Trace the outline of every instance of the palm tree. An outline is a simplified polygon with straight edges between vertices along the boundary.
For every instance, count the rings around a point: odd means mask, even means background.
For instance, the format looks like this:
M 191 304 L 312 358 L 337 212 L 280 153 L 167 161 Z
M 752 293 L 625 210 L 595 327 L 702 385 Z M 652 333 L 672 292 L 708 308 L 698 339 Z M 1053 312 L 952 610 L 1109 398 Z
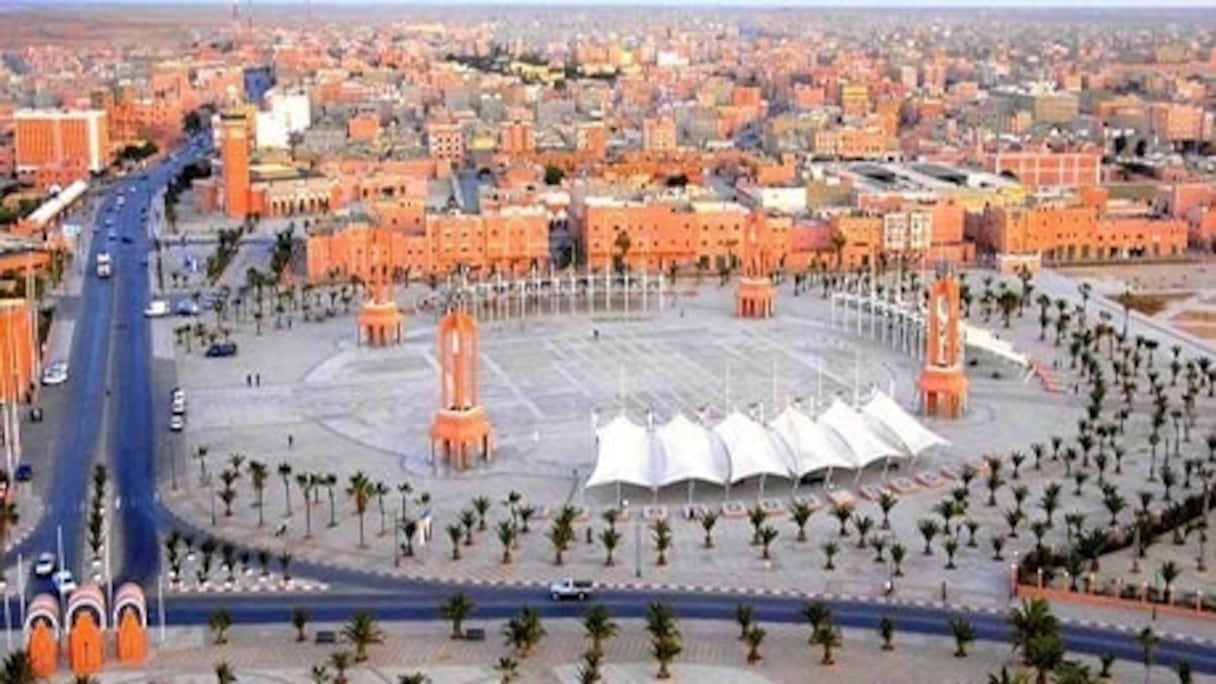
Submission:
M 329 501 L 330 515 L 328 526 L 332 528 L 337 526 L 336 515 L 336 506 L 334 489 L 338 483 L 337 474 L 329 473 L 320 478 L 319 485 L 326 487 Z M 362 540 L 360 545 L 362 546 Z
M 681 634 L 678 627 L 674 613 L 668 604 L 661 602 L 652 602 L 648 607 L 646 614 L 646 631 L 651 635 L 652 653 L 659 665 L 657 679 L 670 679 L 669 665 L 682 651 Z
M 474 543 L 474 539 L 473 535 L 477 525 L 478 519 L 477 512 L 473 509 L 464 509 L 460 512 L 459 521 L 464 531 L 464 544 L 471 547 Z
M 471 503 L 478 519 L 478 531 L 485 531 L 487 528 L 486 518 L 491 505 L 491 501 L 488 497 L 482 496 L 474 497 Z
M 940 531 L 940 527 L 936 520 L 929 518 L 923 518 L 918 521 L 918 528 L 925 540 L 925 544 L 923 554 L 927 556 L 932 555 L 932 540 Z
M 814 511 L 814 509 L 804 502 L 797 502 L 791 508 L 791 518 L 796 526 L 797 530 L 797 540 L 804 543 L 807 540 L 806 527 Z
M 247 467 L 252 487 L 255 491 L 256 502 L 256 506 L 258 510 L 258 527 L 264 526 L 264 492 L 269 474 L 268 468 L 265 463 L 254 460 L 248 462 Z
M 451 557 L 454 562 L 460 560 L 460 548 L 462 539 L 464 535 L 462 527 L 458 524 L 453 523 L 447 526 L 446 530 L 452 546 L 452 550 Z
M 623 534 L 611 526 L 601 531 L 600 536 L 600 540 L 604 547 L 606 552 L 605 567 L 612 567 L 615 562 L 613 556 L 614 550 L 620 544 Z
M 717 513 L 711 511 L 707 511 L 700 516 L 700 523 L 704 532 L 704 548 L 711 549 L 714 545 L 712 533 L 717 521 L 718 517 Z
M 893 619 L 888 615 L 884 614 L 880 619 L 878 625 L 878 631 L 882 641 L 882 650 L 889 651 L 894 650 L 893 640 L 895 629 L 895 624 Z
M 658 519 L 652 524 L 651 529 L 657 555 L 656 565 L 661 566 L 665 566 L 667 562 L 666 554 L 672 543 L 672 530 L 670 524 L 664 519 Z
M 968 644 L 976 640 L 976 636 L 974 630 L 968 619 L 959 617 L 950 621 L 949 626 L 956 644 L 955 657 L 960 658 L 966 657 Z
M 296 642 L 302 642 L 307 641 L 306 626 L 310 616 L 306 610 L 298 608 L 293 610 L 291 620 L 293 626 L 296 630 Z
M 330 665 L 335 669 L 335 674 L 333 684 L 347 684 L 346 671 L 350 666 L 351 662 L 351 654 L 346 651 L 338 651 L 330 654 Z
M 759 537 L 762 548 L 762 560 L 771 560 L 770 547 L 777 537 L 779 533 L 775 527 L 766 524 L 761 527 L 759 531 Z
M 882 517 L 881 528 L 885 530 L 890 528 L 889 516 L 891 511 L 899 501 L 898 497 L 887 491 L 883 491 L 880 496 L 878 503 L 882 513 Z
M 7 655 L 0 670 L 0 681 L 13 684 L 33 684 L 40 680 L 35 672 L 28 651 L 24 649 L 17 649 Z
M 441 604 L 439 608 L 440 615 L 443 619 L 448 620 L 452 623 L 452 639 L 463 639 L 464 635 L 462 624 L 471 615 L 474 609 L 474 604 L 462 590 L 450 597 Z
M 502 564 L 511 564 L 511 550 L 517 536 L 517 529 L 512 521 L 508 520 L 499 521 L 496 532 L 498 539 L 503 548 Z
M 359 548 L 366 548 L 364 525 L 365 515 L 371 500 L 375 495 L 374 483 L 361 471 L 351 476 L 346 492 L 347 496 L 353 501 L 359 524 Z
M 510 656 L 504 656 L 499 658 L 494 667 L 495 672 L 498 674 L 500 684 L 509 684 L 519 678 L 519 662 Z
M 607 608 L 600 604 L 596 604 L 588 609 L 583 616 L 583 625 L 586 635 L 592 641 L 591 650 L 597 653 L 603 654 L 603 643 L 617 634 L 618 627 Z
M 824 570 L 831 571 L 835 569 L 834 562 L 834 557 L 839 551 L 839 545 L 834 541 L 826 541 L 821 547 L 825 555 L 826 559 Z
M 820 663 L 827 666 L 834 665 L 834 650 L 842 646 L 842 635 L 840 629 L 835 627 L 829 619 L 815 627 L 811 639 L 811 643 L 822 648 L 823 654 Z
M 226 661 L 215 664 L 214 668 L 217 684 L 232 684 L 238 681 L 230 665 Z
M 305 539 L 312 538 L 311 527 L 311 521 L 312 497 L 315 492 L 317 485 L 317 478 L 315 474 L 309 474 L 301 473 L 296 475 L 296 481 L 303 498 L 303 506 L 306 517 L 306 524 Z
M 277 467 L 277 471 L 283 484 L 285 500 L 285 516 L 290 517 L 293 515 L 292 510 L 290 492 L 291 477 L 293 472 L 292 465 L 286 462 L 280 462 Z
M 573 526 L 577 513 L 571 506 L 565 506 L 555 519 L 546 534 L 554 550 L 555 564 L 559 566 L 563 564 L 563 555 L 573 540 L 575 535 Z
M 226 632 L 232 625 L 231 617 L 227 610 L 219 609 L 209 615 L 209 626 L 214 635 L 214 643 L 217 645 L 222 645 L 227 643 Z
M 808 603 L 802 608 L 802 613 L 808 622 L 813 632 L 821 625 L 825 623 L 830 623 L 832 619 L 832 614 L 831 610 L 826 604 L 821 601 L 813 601 Z
M 753 623 L 745 632 L 744 640 L 748 646 L 747 663 L 752 664 L 759 662 L 762 658 L 759 649 L 766 635 L 766 630 Z
M 1046 636 L 1059 636 L 1059 620 L 1051 613 L 1050 606 L 1045 599 L 1034 599 L 1024 599 L 1019 607 L 1012 609 L 1009 614 L 1007 620 L 1014 633 L 1015 648 L 1021 649 L 1025 663 L 1030 664 L 1030 644 L 1034 639 Z
M 740 628 L 740 634 L 739 639 L 744 640 L 747 630 L 755 620 L 754 607 L 748 603 L 740 603 L 736 605 L 735 616 L 735 620 Z
M 506 645 L 514 647 L 519 658 L 526 658 L 547 633 L 542 624 L 539 613 L 529 606 L 525 606 L 518 616 L 511 618 L 504 627 L 504 634 L 506 638 Z
M 1145 675 L 1144 682 L 1150 682 L 1151 670 L 1155 660 L 1155 651 L 1160 639 L 1159 637 L 1150 626 L 1146 626 L 1136 634 L 1136 640 L 1142 649 L 1143 662 L 1145 666 Z
M 383 643 L 384 636 L 383 632 L 375 622 L 373 616 L 366 612 L 361 612 L 354 615 L 342 631 L 343 637 L 355 647 L 354 662 L 365 662 L 368 658 L 367 649 L 370 645 Z

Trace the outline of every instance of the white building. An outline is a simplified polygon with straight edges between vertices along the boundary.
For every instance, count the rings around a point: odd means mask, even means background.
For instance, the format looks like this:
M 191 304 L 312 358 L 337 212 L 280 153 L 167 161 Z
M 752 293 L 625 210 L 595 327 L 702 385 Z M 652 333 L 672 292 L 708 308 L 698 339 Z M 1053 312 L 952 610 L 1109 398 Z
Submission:
M 288 147 L 291 135 L 305 132 L 311 125 L 311 105 L 308 95 L 303 93 L 281 94 L 273 89 L 265 96 L 270 108 L 266 111 L 257 112 L 255 123 L 255 134 L 256 146 L 260 149 Z

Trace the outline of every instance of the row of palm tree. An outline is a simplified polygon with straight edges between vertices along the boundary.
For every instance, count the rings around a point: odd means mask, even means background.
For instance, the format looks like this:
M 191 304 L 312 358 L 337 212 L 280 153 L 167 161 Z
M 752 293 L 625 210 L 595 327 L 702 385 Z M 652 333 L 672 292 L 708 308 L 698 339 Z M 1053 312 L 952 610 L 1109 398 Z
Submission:
M 233 543 L 208 536 L 199 541 L 192 533 L 173 530 L 164 538 L 165 558 L 170 571 L 170 581 L 176 585 L 182 582 L 184 562 L 195 560 L 198 556 L 199 564 L 196 570 L 196 580 L 201 585 L 209 584 L 217 553 L 222 561 L 221 569 L 225 572 L 227 584 L 235 583 L 239 568 L 240 574 L 251 574 L 255 558 L 260 568 L 259 578 L 267 578 L 271 575 L 272 561 L 276 561 L 285 583 L 291 580 L 290 570 L 294 555 L 285 549 L 277 554 L 265 549 L 254 549 L 246 547 L 239 547 Z

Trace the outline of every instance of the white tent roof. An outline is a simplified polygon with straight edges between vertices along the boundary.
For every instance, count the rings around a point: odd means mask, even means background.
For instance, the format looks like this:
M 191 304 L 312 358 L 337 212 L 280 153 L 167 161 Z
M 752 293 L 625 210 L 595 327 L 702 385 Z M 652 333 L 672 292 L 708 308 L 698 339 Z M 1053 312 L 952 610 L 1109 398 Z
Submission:
M 687 480 L 700 480 L 724 485 L 730 477 L 730 465 L 726 454 L 707 429 L 678 412 L 671 420 L 656 430 L 656 436 L 661 455 L 656 461 L 654 471 L 654 485 L 659 487 Z
M 635 423 L 622 414 L 597 431 L 597 458 L 595 467 L 585 486 L 594 486 L 621 483 L 650 488 L 654 486 L 651 457 L 651 438 L 646 428 Z
M 1024 368 L 1030 365 L 1029 358 L 1024 354 L 1017 352 L 1009 341 L 1000 338 L 987 329 L 961 322 L 965 344 L 979 349 Z
M 785 410 L 769 423 L 770 428 L 786 443 L 794 457 L 794 473 L 800 477 L 818 470 L 830 468 L 855 469 L 857 465 L 849 446 L 836 436 L 831 429 L 817 423 L 799 409 L 789 405 Z
M 818 422 L 832 429 L 849 447 L 855 459 L 855 467 L 863 468 L 876 461 L 889 457 L 903 456 L 903 449 L 898 445 L 892 444 L 874 432 L 863 415 L 847 405 L 837 397 L 828 409 L 819 418 Z
M 782 443 L 772 438 L 764 426 L 735 410 L 714 427 L 713 431 L 723 442 L 730 461 L 730 483 L 761 475 L 773 475 L 790 478 L 793 470 L 793 460 Z
M 928 449 L 940 446 L 948 446 L 949 442 L 924 426 L 900 406 L 897 402 L 884 392 L 877 391 L 863 407 L 862 412 L 865 416 L 882 425 L 901 443 L 909 455 L 916 456 Z

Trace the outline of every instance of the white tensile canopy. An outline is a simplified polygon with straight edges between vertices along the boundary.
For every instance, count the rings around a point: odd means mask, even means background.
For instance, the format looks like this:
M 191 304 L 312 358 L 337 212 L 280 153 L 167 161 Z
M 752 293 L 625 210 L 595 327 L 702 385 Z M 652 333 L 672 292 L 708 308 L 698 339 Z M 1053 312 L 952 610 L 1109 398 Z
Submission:
M 915 457 L 927 450 L 935 447 L 948 446 L 949 442 L 924 426 L 900 406 L 897 402 L 884 392 L 877 391 L 862 408 L 862 414 L 885 429 L 896 442 L 902 446 L 908 455 Z
M 794 474 L 800 478 L 812 472 L 824 469 L 855 469 L 857 465 L 849 446 L 834 434 L 832 430 L 814 421 L 803 411 L 793 406 L 788 406 L 776 417 L 768 425 L 786 444 L 794 456 Z
M 677 413 L 671 420 L 656 430 L 656 438 L 661 454 L 655 465 L 653 486 L 660 487 L 686 481 L 698 480 L 725 486 L 729 479 L 730 469 L 728 458 L 720 445 L 716 443 L 707 429 L 691 420 L 681 413 Z
M 820 423 L 832 429 L 840 439 L 847 444 L 855 459 L 853 467 L 859 470 L 877 461 L 892 457 L 900 457 L 904 455 L 903 450 L 899 445 L 891 444 L 880 435 L 875 433 L 864 415 L 850 407 L 837 397 L 826 411 L 819 418 Z
M 648 429 L 635 423 L 622 414 L 597 430 L 597 456 L 595 468 L 586 483 L 587 487 L 610 484 L 627 484 L 650 488 L 654 486 L 652 470 L 651 439 Z
M 772 475 L 789 478 L 793 471 L 792 458 L 785 451 L 785 445 L 772 439 L 767 429 L 762 425 L 735 410 L 714 427 L 713 432 L 723 441 L 730 463 L 729 483 L 733 484 L 752 477 Z

